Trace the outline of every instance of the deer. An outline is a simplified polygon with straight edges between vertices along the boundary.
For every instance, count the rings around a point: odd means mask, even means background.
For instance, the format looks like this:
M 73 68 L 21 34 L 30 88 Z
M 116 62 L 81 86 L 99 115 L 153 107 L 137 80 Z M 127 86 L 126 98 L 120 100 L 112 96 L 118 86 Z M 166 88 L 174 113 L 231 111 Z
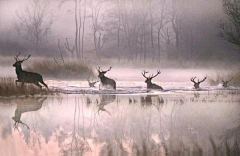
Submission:
M 43 102 L 48 98 L 44 97 L 46 98 L 24 98 L 23 102 L 22 102 L 18 104 L 17 105 L 17 109 L 15 111 L 15 116 L 11 118 L 15 121 L 15 122 L 13 126 L 14 130 L 17 129 L 19 132 L 18 125 L 19 123 L 23 125 L 24 126 L 26 126 L 28 130 L 30 129 L 28 125 L 21 121 L 21 116 L 22 114 L 27 112 L 36 111 L 42 108 L 42 106 Z
M 233 76 L 231 79 L 225 81 L 222 77 L 222 84 L 224 88 L 228 87 L 228 83 L 233 80 Z
M 106 89 L 104 88 L 109 89 L 116 89 L 116 82 L 112 79 L 109 78 L 105 76 L 106 73 L 112 69 L 112 68 L 111 66 L 108 70 L 104 71 L 100 68 L 102 67 L 98 67 L 97 69 L 99 74 L 98 75 L 99 79 L 100 77 L 100 83 L 99 87 L 100 91 L 102 89 Z
M 194 83 L 194 85 L 195 89 L 199 89 L 200 87 L 200 83 L 204 82 L 207 78 L 208 77 L 204 77 L 200 82 L 199 78 L 197 82 L 195 81 L 196 77 L 193 77 L 189 79 Z
M 48 86 L 45 84 L 41 75 L 37 73 L 31 72 L 29 72 L 22 70 L 22 66 L 21 65 L 24 61 L 28 60 L 31 56 L 32 55 L 28 55 L 28 57 L 21 60 L 19 59 L 20 51 L 18 54 L 14 56 L 14 57 L 16 61 L 13 65 L 14 68 L 15 66 L 15 70 L 17 75 L 17 80 L 15 81 L 17 88 L 17 82 L 21 82 L 22 84 L 22 88 L 25 82 L 26 83 L 32 83 L 41 88 L 42 90 L 42 86 L 38 83 L 40 82 L 42 84 L 48 89 Z
M 95 87 L 95 84 L 100 81 L 94 81 L 92 80 L 91 82 L 89 77 L 88 76 L 87 80 L 90 88 L 91 86 L 92 88 Z
M 157 71 L 157 74 L 153 75 L 152 73 L 152 75 L 147 77 L 146 75 L 148 72 L 144 70 L 143 70 L 142 74 L 145 79 L 146 77 L 145 83 L 147 83 L 147 89 L 153 89 L 162 90 L 164 89 L 160 86 L 153 83 L 152 84 L 152 79 L 159 75 L 160 74 L 161 74 L 160 70 Z

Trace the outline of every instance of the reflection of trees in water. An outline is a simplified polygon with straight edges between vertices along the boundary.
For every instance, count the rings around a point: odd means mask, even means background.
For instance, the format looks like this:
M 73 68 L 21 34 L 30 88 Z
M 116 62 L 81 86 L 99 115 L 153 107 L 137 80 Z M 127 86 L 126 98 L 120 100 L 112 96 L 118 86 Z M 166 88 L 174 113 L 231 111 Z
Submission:
M 240 152 L 240 126 L 239 122 L 240 124 L 240 119 L 236 122 L 238 122 L 238 126 L 237 126 L 233 128 L 229 129 L 223 133 L 220 137 L 220 138 L 222 141 L 222 146 L 225 146 L 226 150 L 229 155 L 238 156 L 239 156 Z
M 73 104 L 71 101 L 71 120 L 68 125 L 64 125 L 65 117 L 57 121 L 58 126 L 49 124 L 48 130 L 49 134 L 44 131 L 44 137 L 51 136 L 56 136 L 56 139 L 63 155 L 82 155 L 93 152 L 93 146 L 101 151 L 99 155 L 163 155 L 206 155 L 200 153 L 206 151 L 205 145 L 204 147 L 198 139 L 202 136 L 197 133 L 202 130 L 194 124 L 195 120 L 185 118 L 184 113 L 180 108 L 183 108 L 181 98 L 163 98 L 157 95 L 133 96 L 130 98 L 126 96 L 106 95 L 84 95 L 73 98 Z M 204 140 L 207 142 L 209 150 L 207 154 L 212 156 L 213 149 L 209 140 Z M 37 135 L 40 133 L 35 132 L 31 138 L 36 138 L 35 142 L 41 141 Z M 35 131 L 34 127 L 40 131 L 44 128 L 41 127 L 36 127 L 29 125 L 31 131 Z M 60 107 L 65 108 L 66 99 L 62 101 L 63 103 Z M 57 116 L 61 117 L 61 113 L 65 113 L 60 111 Z M 110 117 L 106 111 L 112 112 Z M 28 120 L 24 120 L 24 123 L 29 124 Z M 105 112 L 100 112 L 101 108 L 105 110 Z M 28 129 L 23 127 L 23 131 Z M 187 116 L 189 118 L 189 111 Z M 30 141 L 35 144 L 33 140 Z M 39 120 L 33 121 L 38 122 Z
M 97 113 L 98 115 L 100 110 L 109 113 L 111 113 L 110 112 L 106 110 L 105 106 L 115 101 L 116 97 L 116 95 L 99 95 L 100 97 L 100 103 L 98 102 L 99 100 L 97 99 L 94 100 L 89 98 L 90 97 L 85 97 L 85 99 L 79 98 L 75 98 L 74 116 L 73 119 L 73 128 L 72 132 L 64 132 L 64 130 L 60 131 L 57 136 L 59 145 L 61 149 L 61 153 L 65 155 L 83 155 L 85 151 L 86 152 L 91 150 L 89 143 L 88 144 L 87 138 L 92 138 L 94 143 L 100 143 L 97 139 L 92 136 L 91 132 L 96 131 L 98 134 L 100 131 L 99 126 L 96 117 L 96 113 L 94 113 L 94 109 L 96 106 L 98 110 Z M 92 122 L 89 127 L 86 128 L 84 109 L 86 109 L 84 108 L 91 109 L 90 105 L 91 106 L 92 104 L 93 108 L 91 112 L 93 114 L 91 118 Z
M 132 112 L 131 116 L 126 116 L 131 118 L 135 120 L 127 119 L 127 122 L 131 123 L 125 123 L 126 119 L 122 117 L 123 112 L 118 107 L 118 112 L 116 116 L 116 125 L 110 128 L 114 130 L 113 134 L 108 135 L 113 135 L 111 139 L 114 141 L 106 141 L 106 143 L 101 149 L 101 155 L 108 155 L 106 154 L 119 155 L 162 155 L 165 151 L 169 155 L 177 154 L 178 150 L 174 149 L 180 143 L 174 139 L 179 139 L 180 137 L 178 133 L 175 133 L 178 131 L 176 125 L 177 116 L 176 115 L 181 105 L 176 103 L 173 107 L 171 111 L 170 115 L 165 114 L 162 110 L 164 103 L 164 99 L 157 95 L 149 95 L 145 96 L 141 96 L 138 104 L 139 104 L 146 109 L 138 109 L 139 112 Z M 135 114 L 133 113 L 140 113 L 142 117 L 134 118 Z M 134 99 L 128 100 L 129 104 L 133 103 Z M 152 115 L 155 113 L 160 113 L 157 115 Z M 159 120 L 159 124 L 156 124 L 157 120 Z M 171 146 L 174 150 L 170 150 Z M 136 105 L 134 106 L 139 107 L 140 105 Z M 151 109 L 155 107 L 158 109 Z M 127 111 L 123 113 L 128 113 Z M 155 117 L 159 117 L 158 119 Z
M 91 150 L 91 149 L 86 139 L 85 132 L 85 123 L 83 102 L 80 102 L 81 99 L 78 97 L 76 97 L 75 100 L 74 112 L 73 121 L 73 128 L 72 132 L 63 132 L 65 131 L 60 129 L 57 136 L 58 143 L 61 149 L 60 153 L 61 152 L 64 155 L 74 155 L 78 156 L 83 155 L 83 152 Z M 79 126 L 81 126 L 80 122 L 82 122 L 82 127 Z

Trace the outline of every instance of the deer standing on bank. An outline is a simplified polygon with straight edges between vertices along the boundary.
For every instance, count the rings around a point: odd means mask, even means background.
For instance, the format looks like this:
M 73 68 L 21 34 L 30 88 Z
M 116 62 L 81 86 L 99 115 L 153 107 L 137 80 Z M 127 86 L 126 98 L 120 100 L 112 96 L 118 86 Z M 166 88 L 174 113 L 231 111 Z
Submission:
M 92 80 L 91 82 L 89 77 L 88 76 L 87 80 L 90 88 L 91 86 L 92 88 L 95 87 L 95 84 L 100 81 L 94 81 Z
M 234 79 L 232 78 L 229 80 L 227 80 L 225 81 L 222 77 L 222 84 L 224 88 L 228 87 L 228 83 Z
M 100 90 L 105 89 L 116 89 L 116 82 L 112 79 L 109 78 L 105 76 L 106 73 L 112 69 L 112 68 L 111 66 L 108 70 L 104 71 L 99 67 L 97 69 L 99 74 L 98 75 L 99 79 L 100 77 L 100 83 L 99 88 Z
M 146 72 L 144 69 L 142 73 L 142 74 L 145 79 L 146 77 L 145 83 L 147 83 L 147 89 L 155 89 L 162 90 L 164 89 L 160 86 L 153 83 L 152 84 L 152 79 L 159 75 L 161 73 L 160 70 L 158 70 L 156 75 L 151 74 L 153 75 L 147 77 L 146 74 L 147 73 L 149 72 Z
M 13 65 L 16 69 L 17 79 L 15 82 L 17 87 L 17 82 L 21 82 L 22 84 L 22 88 L 25 82 L 26 83 L 32 83 L 36 85 L 41 88 L 43 87 L 38 83 L 40 82 L 42 84 L 48 89 L 48 86 L 45 84 L 41 75 L 37 73 L 31 72 L 29 72 L 22 70 L 22 66 L 21 65 L 24 61 L 28 60 L 31 56 L 30 54 L 28 57 L 21 60 L 17 57 L 21 54 L 19 53 L 15 56 L 14 57 L 16 61 Z
M 192 77 L 194 78 L 190 78 L 190 79 L 194 84 L 195 89 L 199 89 L 200 87 L 200 83 L 204 82 L 207 78 L 208 77 L 204 77 L 200 82 L 199 78 L 197 82 L 195 81 L 196 77 Z

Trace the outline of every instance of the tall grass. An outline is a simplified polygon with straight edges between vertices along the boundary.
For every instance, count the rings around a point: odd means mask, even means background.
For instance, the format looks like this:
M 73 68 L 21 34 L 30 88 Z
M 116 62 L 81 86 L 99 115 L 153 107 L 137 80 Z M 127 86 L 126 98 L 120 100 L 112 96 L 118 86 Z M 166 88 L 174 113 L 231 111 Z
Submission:
M 90 77 L 94 76 L 94 73 L 92 69 L 87 65 L 81 62 L 77 62 L 77 61 L 65 63 L 65 65 L 59 65 L 53 61 L 50 61 L 46 60 L 48 61 L 35 62 L 29 66 L 28 65 L 26 71 L 30 71 L 39 73 L 46 77 L 50 78 L 63 79 L 85 79 L 90 76 Z
M 41 89 L 38 87 L 31 84 L 25 84 L 22 88 L 20 83 L 18 84 L 19 86 L 18 88 L 15 83 L 15 79 L 10 77 L 1 77 L 0 80 L 0 97 L 20 96 L 24 96 L 40 94 L 46 94 L 53 93 L 50 91 L 45 90 L 47 89 Z

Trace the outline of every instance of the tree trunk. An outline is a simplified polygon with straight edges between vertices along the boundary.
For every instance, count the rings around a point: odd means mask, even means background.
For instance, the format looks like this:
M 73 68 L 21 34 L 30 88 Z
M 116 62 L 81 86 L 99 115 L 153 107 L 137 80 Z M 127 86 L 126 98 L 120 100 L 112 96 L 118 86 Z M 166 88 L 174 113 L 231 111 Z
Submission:
M 78 59 L 78 26 L 77 13 L 78 3 L 77 5 L 77 0 L 75 0 L 75 45 L 76 55 Z

